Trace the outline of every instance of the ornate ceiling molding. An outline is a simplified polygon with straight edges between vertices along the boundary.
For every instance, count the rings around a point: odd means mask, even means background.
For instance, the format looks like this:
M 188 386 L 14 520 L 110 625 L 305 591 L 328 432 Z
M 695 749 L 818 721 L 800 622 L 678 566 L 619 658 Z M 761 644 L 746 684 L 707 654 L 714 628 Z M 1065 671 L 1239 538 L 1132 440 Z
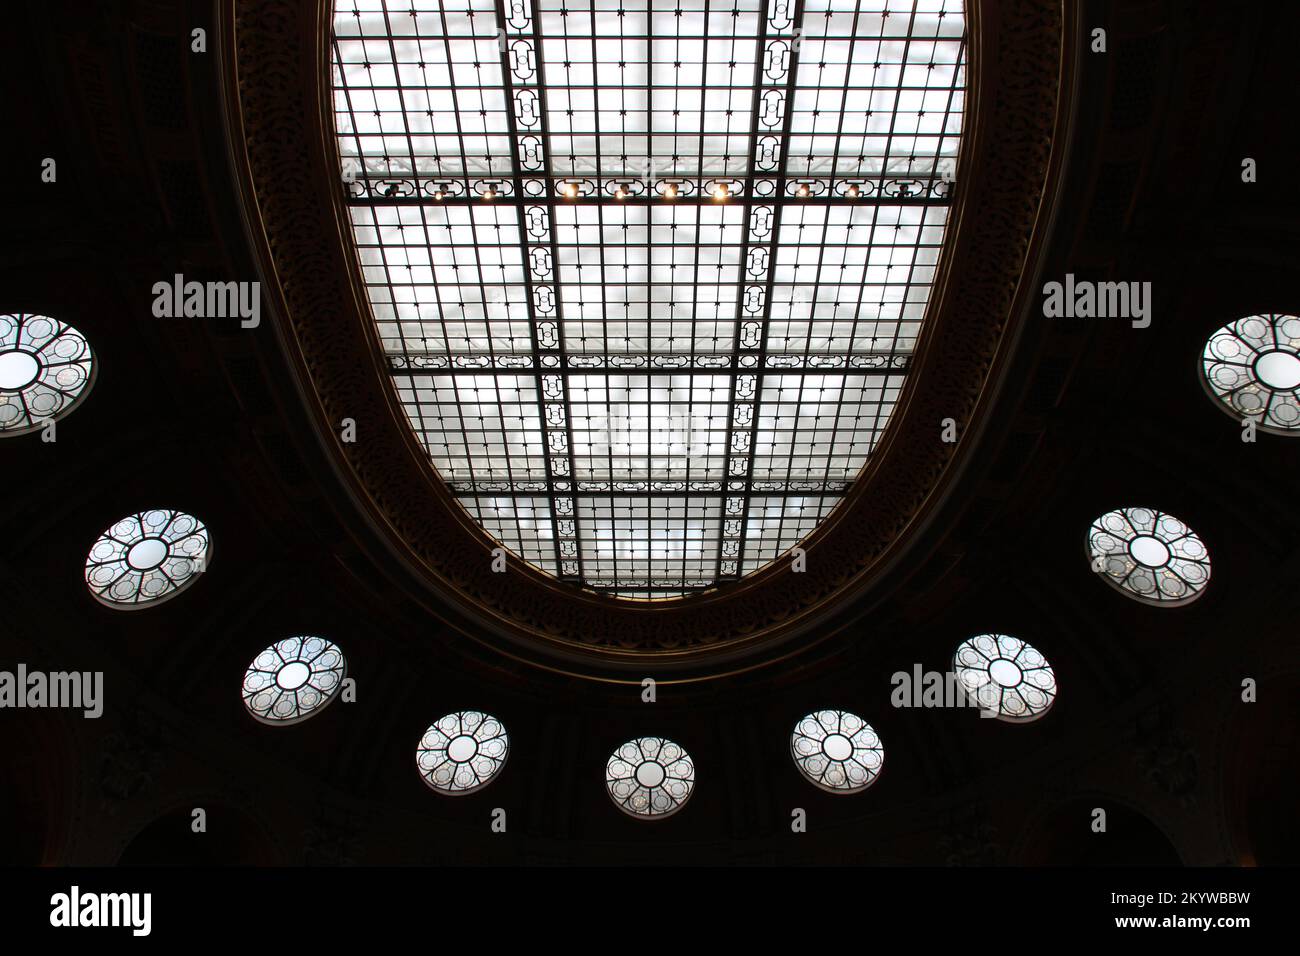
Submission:
M 783 559 L 739 581 L 690 597 L 647 605 L 583 591 L 512 559 L 505 574 L 491 571 L 494 541 L 473 521 L 431 466 L 405 418 L 382 356 L 353 251 L 328 102 L 330 0 L 223 0 L 221 24 L 227 132 L 234 174 L 254 255 L 262 271 L 264 300 L 292 374 L 342 481 L 378 536 L 440 605 L 452 604 L 479 627 L 467 636 L 495 644 L 516 657 L 571 671 L 654 668 L 656 672 L 733 664 L 808 635 L 832 610 L 861 595 L 901 561 L 915 537 L 951 494 L 1001 382 L 1019 331 L 1037 297 L 1035 270 L 1049 232 L 1068 132 L 1077 43 L 1073 6 L 1051 1 L 971 4 L 966 127 L 948 234 L 928 315 L 903 394 L 880 444 L 840 506 L 804 543 L 808 569 L 795 574 Z M 961 440 L 943 443 L 940 422 L 955 418 Z M 341 441 L 343 419 L 355 421 L 356 441 Z

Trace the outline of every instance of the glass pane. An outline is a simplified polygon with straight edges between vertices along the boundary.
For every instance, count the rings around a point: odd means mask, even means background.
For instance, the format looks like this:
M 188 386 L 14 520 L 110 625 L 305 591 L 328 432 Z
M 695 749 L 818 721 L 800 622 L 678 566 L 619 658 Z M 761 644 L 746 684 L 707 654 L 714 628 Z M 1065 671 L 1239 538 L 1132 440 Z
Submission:
M 523 560 L 577 585 L 645 600 L 683 595 L 749 574 L 790 551 L 827 516 L 862 469 L 892 415 L 921 330 L 944 236 L 962 123 L 966 29 L 960 0 L 806 0 L 799 23 L 778 0 L 523 0 L 502 14 L 491 0 L 337 0 L 334 25 L 333 90 L 339 154 L 359 261 L 381 343 L 407 416 L 433 465 L 484 529 Z

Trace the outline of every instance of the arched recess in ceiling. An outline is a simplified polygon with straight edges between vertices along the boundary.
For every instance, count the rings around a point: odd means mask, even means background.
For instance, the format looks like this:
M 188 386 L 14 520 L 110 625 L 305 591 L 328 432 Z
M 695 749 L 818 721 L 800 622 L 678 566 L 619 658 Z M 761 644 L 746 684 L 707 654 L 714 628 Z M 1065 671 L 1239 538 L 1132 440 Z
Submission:
M 1091 797 L 1071 799 L 1056 805 L 1031 824 L 1016 855 L 1018 864 L 1032 866 L 1179 866 L 1181 861 L 1179 851 L 1157 824 L 1141 810 L 1108 795 L 1096 794 Z M 1105 810 L 1106 837 L 1093 830 L 1097 809 Z
M 1294 862 L 1300 852 L 1300 836 L 1294 823 L 1294 808 L 1300 795 L 1300 775 L 1294 755 L 1300 739 L 1300 671 L 1291 668 L 1258 675 L 1258 700 L 1234 704 L 1228 724 L 1223 755 L 1223 808 L 1225 822 L 1237 854 L 1233 864 L 1266 866 Z
M 819 625 L 849 601 L 883 589 L 908 558 L 910 545 L 952 494 L 1001 384 L 1020 330 L 1038 312 L 1040 256 L 1052 227 L 1069 134 L 1078 32 L 1073 5 L 1039 2 L 1004 7 L 980 4 L 968 10 L 968 64 L 965 132 L 946 238 L 921 339 L 891 421 L 867 465 L 835 511 L 803 542 L 807 569 L 796 573 L 788 561 L 776 561 L 750 576 L 677 600 L 646 605 L 582 590 L 519 562 L 494 574 L 491 539 L 462 508 L 410 428 L 377 338 L 364 285 L 348 242 L 351 228 L 333 128 L 330 42 L 333 4 L 226 0 L 221 24 L 227 133 L 248 232 L 263 275 L 263 303 L 337 474 L 410 591 L 420 593 L 465 635 L 545 667 L 585 674 L 626 674 L 652 664 L 658 673 L 737 669 L 782 656 L 830 633 Z M 954 419 L 958 441 L 942 441 L 943 420 Z M 345 419 L 355 426 L 355 440 L 345 440 Z

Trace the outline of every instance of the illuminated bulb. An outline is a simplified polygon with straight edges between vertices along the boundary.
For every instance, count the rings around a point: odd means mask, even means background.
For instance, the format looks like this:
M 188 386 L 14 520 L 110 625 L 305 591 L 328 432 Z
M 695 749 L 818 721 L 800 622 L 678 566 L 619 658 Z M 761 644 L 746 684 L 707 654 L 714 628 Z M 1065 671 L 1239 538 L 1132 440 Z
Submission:
M 623 199 L 627 197 L 628 193 L 624 186 L 620 185 L 616 189 L 614 194 L 616 199 Z
M 850 198 L 858 198 L 860 191 L 858 184 L 850 184 L 846 190 L 846 196 Z
M 575 198 L 578 193 L 578 183 L 566 183 L 563 191 L 568 198 Z
M 437 188 L 433 194 L 433 199 L 440 201 L 445 198 L 445 191 L 441 188 Z
M 665 188 L 664 194 L 666 198 L 673 199 L 677 197 L 678 191 L 676 184 L 669 183 Z
M 804 198 L 808 196 L 810 192 L 808 184 L 802 182 L 797 189 L 797 194 L 800 198 Z
M 721 201 L 727 199 L 729 195 L 728 188 L 725 183 L 719 183 L 714 193 L 714 198 Z
M 494 199 L 497 194 L 494 186 L 489 185 L 483 193 L 482 195 L 483 199 L 488 200 Z

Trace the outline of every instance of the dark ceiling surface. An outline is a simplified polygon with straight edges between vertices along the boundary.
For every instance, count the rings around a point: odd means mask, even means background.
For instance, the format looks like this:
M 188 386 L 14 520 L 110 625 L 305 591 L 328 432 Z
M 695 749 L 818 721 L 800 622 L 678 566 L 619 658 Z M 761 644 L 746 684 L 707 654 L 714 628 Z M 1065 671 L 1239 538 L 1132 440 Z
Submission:
M 1300 516 L 1294 493 L 1300 442 L 1263 434 L 1251 445 L 1206 396 L 1196 373 L 1204 340 L 1226 322 L 1255 312 L 1300 312 L 1300 230 L 1285 117 L 1294 115 L 1294 9 L 1169 2 L 1084 4 L 1081 21 L 1108 29 L 1108 53 L 1083 53 L 1077 139 L 1044 276 L 1151 281 L 1155 305 L 1149 329 L 1106 320 L 1032 320 L 1005 396 L 946 516 L 923 542 L 929 557 L 885 602 L 806 653 L 752 672 L 659 686 L 656 703 L 642 703 L 638 681 L 595 682 L 533 668 L 452 632 L 381 567 L 293 392 L 269 322 L 252 331 L 233 320 L 154 319 L 151 286 L 180 272 L 193 279 L 255 279 L 225 161 L 215 57 L 189 51 L 190 29 L 214 26 L 206 3 L 139 2 L 17 5 L 1 59 L 11 116 L 0 309 L 55 315 L 86 333 L 101 363 L 93 392 L 46 444 L 36 435 L 0 440 L 0 666 L 105 671 L 105 716 L 92 722 L 51 711 L 0 714 L 8 756 L 0 801 L 0 861 L 20 863 L 835 862 L 909 863 L 1296 862 L 1297 653 Z M 1022 727 L 977 719 L 971 711 L 893 709 L 889 700 L 893 672 L 946 668 L 956 643 L 984 630 L 1014 634 L 1038 646 L 1056 666 L 1061 698 L 1045 719 Z M 122 614 L 94 602 L 82 582 L 82 561 L 96 534 L 122 514 L 157 505 L 200 515 L 213 534 L 211 567 L 190 591 L 158 608 Z M 1083 548 L 1088 524 L 1105 510 L 1140 503 L 1183 517 L 1210 545 L 1215 574 L 1205 597 L 1183 608 L 1152 608 L 1127 599 L 1091 575 Z M 314 631 L 343 647 L 358 696 L 297 727 L 269 728 L 247 718 L 237 688 L 247 662 L 274 639 Z M 794 720 L 822 706 L 854 710 L 877 727 L 888 753 L 879 785 L 847 799 L 817 792 L 800 779 L 787 753 Z M 501 778 L 479 794 L 448 800 L 427 790 L 414 770 L 414 745 L 433 718 L 464 707 L 496 713 L 511 731 L 513 753 Z M 647 824 L 622 816 L 603 792 L 603 762 L 618 743 L 642 733 L 669 736 L 697 762 L 697 793 L 673 820 Z M 1113 807 L 1120 838 L 1100 851 L 1072 837 L 1093 806 Z M 196 849 L 186 823 L 190 806 L 206 806 L 223 850 Z M 1240 703 L 1241 680 L 1258 680 L 1260 704 Z M 808 809 L 809 833 L 790 834 L 792 809 Z M 495 807 L 511 816 L 505 836 L 488 829 Z M 1259 182 L 1241 182 L 1242 158 L 1258 160 Z M 57 183 L 40 182 L 43 158 L 57 159 Z

